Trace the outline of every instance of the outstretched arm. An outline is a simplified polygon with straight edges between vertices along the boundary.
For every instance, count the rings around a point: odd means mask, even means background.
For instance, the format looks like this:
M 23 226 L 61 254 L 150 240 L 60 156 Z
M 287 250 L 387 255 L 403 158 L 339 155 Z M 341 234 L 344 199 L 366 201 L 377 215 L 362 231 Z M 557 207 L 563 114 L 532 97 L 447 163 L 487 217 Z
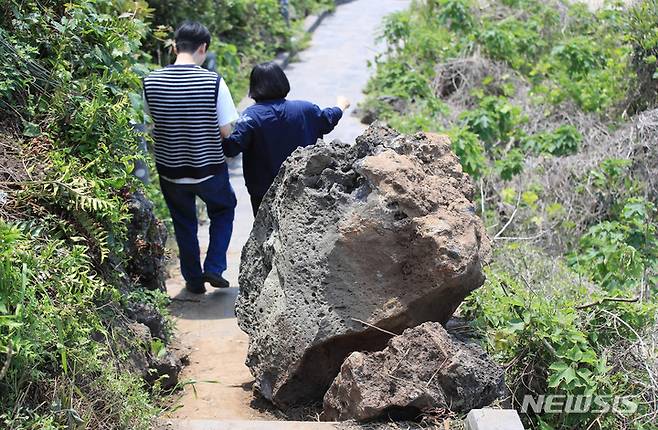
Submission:
M 317 106 L 315 106 L 315 112 L 318 122 L 318 126 L 319 138 L 332 131 L 338 125 L 338 121 L 343 117 L 343 112 L 350 106 L 350 102 L 344 97 L 338 97 L 337 106 L 325 109 L 321 109 Z
M 342 117 L 344 112 L 350 105 L 349 100 L 344 97 L 340 96 L 337 99 L 337 106 L 320 110 L 320 108 L 316 106 L 318 115 L 320 122 L 319 132 L 321 137 L 331 132 L 336 126 Z

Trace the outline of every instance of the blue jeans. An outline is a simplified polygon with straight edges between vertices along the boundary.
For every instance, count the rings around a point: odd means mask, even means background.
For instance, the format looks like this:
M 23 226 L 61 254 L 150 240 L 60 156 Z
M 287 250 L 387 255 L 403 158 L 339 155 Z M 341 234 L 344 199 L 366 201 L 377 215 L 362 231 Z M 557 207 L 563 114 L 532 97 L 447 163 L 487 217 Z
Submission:
M 199 184 L 177 184 L 160 178 L 161 189 L 173 221 L 176 239 L 178 245 L 181 270 L 184 279 L 188 282 L 198 282 L 202 280 L 204 272 L 221 274 L 227 269 L 226 255 L 232 232 L 234 213 L 237 201 L 229 180 L 228 169 L 224 163 L 221 172 L 209 179 Z M 198 228 L 196 201 L 197 196 L 206 204 L 210 223 L 210 239 L 206 257 L 202 271 L 200 260 L 200 252 L 197 234 Z

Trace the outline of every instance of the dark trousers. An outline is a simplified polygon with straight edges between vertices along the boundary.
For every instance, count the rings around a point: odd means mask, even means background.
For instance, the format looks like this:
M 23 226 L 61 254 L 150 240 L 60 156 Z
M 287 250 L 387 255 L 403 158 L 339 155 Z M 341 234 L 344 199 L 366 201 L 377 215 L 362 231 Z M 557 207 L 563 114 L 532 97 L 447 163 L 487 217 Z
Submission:
M 234 213 L 237 201 L 229 180 L 228 170 L 225 163 L 222 172 L 199 184 L 177 184 L 164 179 L 160 180 L 161 189 L 170 212 L 173 222 L 179 253 L 181 271 L 185 281 L 194 282 L 201 280 L 204 272 L 208 272 L 221 274 L 227 267 L 226 255 L 232 232 Z M 197 196 L 206 204 L 210 223 L 210 239 L 206 257 L 202 271 L 200 260 L 200 252 L 197 234 L 198 228 L 196 201 Z
M 254 217 L 256 217 L 259 208 L 264 196 L 252 196 L 250 195 L 251 204 Z

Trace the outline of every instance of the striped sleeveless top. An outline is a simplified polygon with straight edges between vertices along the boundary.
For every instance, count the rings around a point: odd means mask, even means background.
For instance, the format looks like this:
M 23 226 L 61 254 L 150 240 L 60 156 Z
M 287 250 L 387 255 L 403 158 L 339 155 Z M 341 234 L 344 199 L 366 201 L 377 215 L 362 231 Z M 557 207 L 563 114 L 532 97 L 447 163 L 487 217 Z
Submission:
M 219 75 L 194 65 L 171 65 L 148 74 L 144 81 L 144 92 L 150 115 L 154 123 L 152 135 L 155 143 L 154 150 L 157 170 L 161 176 L 174 179 L 185 178 L 203 178 L 217 174 L 225 160 L 222 148 L 217 108 L 217 101 L 220 79 Z

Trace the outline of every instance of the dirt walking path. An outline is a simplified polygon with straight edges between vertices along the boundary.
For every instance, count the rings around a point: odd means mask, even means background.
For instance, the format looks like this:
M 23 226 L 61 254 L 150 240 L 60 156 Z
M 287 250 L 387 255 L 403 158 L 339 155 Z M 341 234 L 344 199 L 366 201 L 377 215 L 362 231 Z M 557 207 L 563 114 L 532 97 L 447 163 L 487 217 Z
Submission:
M 184 289 L 184 281 L 177 271 L 167 283 L 168 293 L 173 300 L 171 312 L 176 321 L 178 338 L 191 348 L 190 363 L 181 376 L 182 381 L 197 381 L 194 385 L 187 385 L 176 409 L 168 417 L 180 421 L 196 420 L 273 420 L 275 416 L 254 406 L 251 386 L 253 379 L 244 363 L 246 357 L 248 338 L 238 327 L 234 312 L 234 304 L 237 293 L 240 252 L 249 235 L 253 221 L 248 196 L 241 173 L 241 165 L 230 163 L 231 181 L 238 199 L 233 235 L 228 256 L 229 267 L 225 275 L 233 287 L 226 290 L 211 290 L 201 297 L 188 294 Z M 385 15 L 403 9 L 409 5 L 410 0 L 356 0 L 338 7 L 334 14 L 326 18 L 314 34 L 310 47 L 299 55 L 299 61 L 290 65 L 287 71 L 293 89 L 289 98 L 309 99 L 324 107 L 334 104 L 336 95 L 345 95 L 355 103 L 362 99 L 361 91 L 369 76 L 367 61 L 374 58 L 378 48 L 375 41 L 380 22 Z M 348 113 L 328 139 L 337 138 L 350 142 L 362 132 L 363 126 Z M 208 224 L 200 226 L 200 241 L 202 252 L 208 245 Z

